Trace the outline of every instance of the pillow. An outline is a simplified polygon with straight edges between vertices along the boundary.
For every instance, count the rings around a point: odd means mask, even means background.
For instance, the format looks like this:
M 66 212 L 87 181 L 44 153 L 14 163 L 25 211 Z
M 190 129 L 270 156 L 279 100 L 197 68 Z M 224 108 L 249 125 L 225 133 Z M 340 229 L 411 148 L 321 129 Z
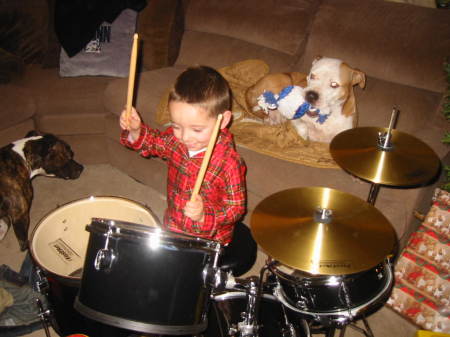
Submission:
M 62 47 L 61 49 L 60 60 L 60 68 L 59 72 L 61 77 L 71 77 L 91 75 L 95 76 L 99 75 L 117 77 L 127 77 L 129 72 L 129 66 L 133 35 L 136 30 L 137 11 L 125 8 L 112 24 L 105 22 L 99 27 L 94 38 L 86 45 L 84 49 L 74 56 L 70 58 Z

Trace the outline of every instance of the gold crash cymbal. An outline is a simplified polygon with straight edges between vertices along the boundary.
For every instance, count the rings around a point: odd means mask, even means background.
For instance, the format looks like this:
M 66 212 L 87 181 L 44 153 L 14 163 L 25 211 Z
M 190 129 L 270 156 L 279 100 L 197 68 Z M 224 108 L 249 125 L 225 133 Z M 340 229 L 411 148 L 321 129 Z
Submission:
M 387 132 L 388 128 L 368 127 L 360 127 L 347 130 L 335 136 L 330 145 L 330 152 L 333 158 L 340 167 L 358 177 L 376 184 L 399 186 L 415 186 L 425 184 L 438 174 L 440 166 L 440 161 L 437 155 L 427 144 L 412 136 L 396 130 L 392 130 L 391 139 L 392 148 L 386 151 L 381 149 L 378 145 L 378 134 Z
M 393 251 L 396 240 L 395 231 L 387 219 L 373 206 L 357 197 L 341 191 L 323 187 L 306 187 L 285 190 L 271 195 L 258 204 L 251 217 L 251 228 L 252 234 L 256 241 L 269 256 L 282 263 L 295 269 L 314 274 L 339 275 L 354 273 L 366 270 L 379 264 Z M 327 210 L 332 212 L 330 216 L 326 216 Z M 322 211 L 318 212 L 319 207 Z

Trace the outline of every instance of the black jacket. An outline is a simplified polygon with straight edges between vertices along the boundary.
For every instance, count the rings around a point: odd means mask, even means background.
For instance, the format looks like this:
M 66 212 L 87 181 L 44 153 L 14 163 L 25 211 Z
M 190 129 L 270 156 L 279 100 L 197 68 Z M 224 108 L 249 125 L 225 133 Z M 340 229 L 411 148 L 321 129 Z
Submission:
M 56 0 L 55 5 L 55 32 L 61 45 L 70 58 L 83 49 L 86 44 L 94 37 L 97 29 L 104 21 L 112 23 L 123 10 L 129 8 L 138 11 L 142 10 L 147 4 L 147 0 Z

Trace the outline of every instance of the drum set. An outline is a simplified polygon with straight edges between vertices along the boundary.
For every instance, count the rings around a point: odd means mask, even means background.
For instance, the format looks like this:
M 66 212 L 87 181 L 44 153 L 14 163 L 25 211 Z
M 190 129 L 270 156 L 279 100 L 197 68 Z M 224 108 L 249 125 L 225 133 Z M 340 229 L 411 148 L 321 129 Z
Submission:
M 318 333 L 331 337 L 340 328 L 342 337 L 347 326 L 353 326 L 366 336 L 374 336 L 365 318 L 385 304 L 394 284 L 393 261 L 397 239 L 395 231 L 383 214 L 373 206 L 380 185 L 410 186 L 428 182 L 439 171 L 439 159 L 429 147 L 416 138 L 393 130 L 389 128 L 357 128 L 340 133 L 330 144 L 331 154 L 337 163 L 352 174 L 373 184 L 367 201 L 341 191 L 324 187 L 293 188 L 272 194 L 257 205 L 251 217 L 251 234 L 268 257 L 258 275 L 241 279 L 220 265 L 222 246 L 217 242 L 161 230 L 151 210 L 133 201 L 116 197 L 93 197 L 72 202 L 58 208 L 42 219 L 32 234 L 30 250 L 38 275 L 37 288 L 47 295 L 50 308 L 42 308 L 42 320 L 47 327 L 50 323 L 61 337 L 77 333 L 93 336 L 187 335 L 210 337 L 224 336 L 305 337 Z M 365 329 L 359 328 L 353 323 L 359 320 L 364 321 Z

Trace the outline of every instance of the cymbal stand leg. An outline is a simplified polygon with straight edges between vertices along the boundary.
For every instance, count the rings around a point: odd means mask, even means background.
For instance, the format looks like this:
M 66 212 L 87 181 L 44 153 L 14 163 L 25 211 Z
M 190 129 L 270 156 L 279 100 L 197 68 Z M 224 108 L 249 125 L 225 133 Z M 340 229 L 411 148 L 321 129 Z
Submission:
M 283 304 L 281 307 L 283 315 L 283 322 L 280 322 L 281 328 L 281 337 L 298 337 L 296 330 L 293 324 L 289 320 L 287 316 L 285 308 Z M 264 274 L 268 271 L 270 266 L 273 262 L 270 257 L 260 272 L 260 282 L 258 292 L 258 298 L 261 299 L 263 292 L 263 286 L 265 283 Z M 311 337 L 308 323 L 302 318 L 300 322 L 305 330 L 306 336 L 304 337 Z M 258 317 L 256 312 L 256 322 L 258 322 L 257 316 Z
M 363 316 L 362 320 L 365 327 L 367 333 L 369 337 L 374 337 L 374 335 L 366 318 L 364 317 Z
M 372 183 L 370 189 L 367 201 L 369 204 L 374 205 L 380 188 L 380 185 L 375 183 Z
M 325 337 L 334 337 L 335 335 L 335 330 L 337 330 L 333 327 L 328 327 L 330 328 L 327 328 L 325 333 Z
M 43 305 L 40 299 L 36 298 L 35 300 L 39 311 L 39 318 L 40 320 L 46 335 L 46 337 L 51 337 L 48 323 L 47 318 L 50 314 L 50 310 L 45 310 Z
M 365 328 L 358 327 L 357 325 L 353 323 L 348 325 L 349 326 L 355 330 L 356 330 L 364 335 L 364 336 L 369 337 L 374 337 L 374 335 L 370 327 L 366 318 L 364 317 L 360 320 L 362 320 Z M 343 337 L 342 335 L 341 337 Z

